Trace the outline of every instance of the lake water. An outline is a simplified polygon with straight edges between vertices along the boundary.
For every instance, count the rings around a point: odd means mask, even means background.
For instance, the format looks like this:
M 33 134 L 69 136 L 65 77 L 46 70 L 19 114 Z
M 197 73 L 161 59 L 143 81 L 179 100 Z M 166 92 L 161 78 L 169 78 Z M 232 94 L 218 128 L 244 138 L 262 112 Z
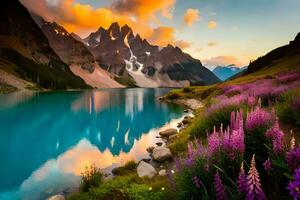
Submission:
M 44 199 L 52 194 L 67 193 L 78 186 L 81 174 L 87 166 L 93 164 L 102 169 L 110 169 L 131 160 L 138 160 L 147 157 L 146 148 L 156 143 L 160 139 L 155 137 L 162 126 L 166 128 L 172 123 L 176 123 L 183 115 L 183 109 L 179 106 L 158 102 L 157 97 L 166 93 L 168 89 L 114 89 L 108 90 L 78 91 L 33 93 L 16 93 L 5 95 L 0 95 L 0 199 L 16 200 L 21 199 Z

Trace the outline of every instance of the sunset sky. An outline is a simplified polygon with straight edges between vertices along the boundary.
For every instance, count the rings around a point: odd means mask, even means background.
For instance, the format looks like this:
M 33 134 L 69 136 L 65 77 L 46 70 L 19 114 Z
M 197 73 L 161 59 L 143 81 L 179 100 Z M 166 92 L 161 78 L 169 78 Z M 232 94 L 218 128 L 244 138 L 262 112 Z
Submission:
M 66 28 L 70 32 L 75 32 L 84 38 L 91 32 L 95 31 L 101 26 L 107 29 L 111 23 L 117 21 L 121 24 L 127 24 L 132 27 L 133 31 L 139 34 L 154 44 L 164 46 L 169 43 L 180 47 L 186 52 L 199 59 L 208 66 L 234 64 L 241 66 L 247 65 L 249 61 L 263 55 L 269 51 L 275 48 L 286 44 L 295 37 L 300 30 L 300 0 L 105 0 L 21 0 L 22 3 L 31 11 L 43 17 L 49 21 L 55 21 Z

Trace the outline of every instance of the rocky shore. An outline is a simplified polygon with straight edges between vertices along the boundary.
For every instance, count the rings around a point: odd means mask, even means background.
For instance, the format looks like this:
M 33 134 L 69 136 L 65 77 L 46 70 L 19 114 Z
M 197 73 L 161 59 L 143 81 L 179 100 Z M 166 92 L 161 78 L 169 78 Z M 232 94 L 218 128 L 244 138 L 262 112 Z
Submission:
M 173 166 L 174 168 L 173 156 L 168 146 L 178 135 L 180 131 L 181 130 L 185 128 L 186 128 L 193 118 L 193 114 L 189 113 L 189 114 L 185 115 L 183 119 L 177 125 L 177 127 L 174 127 L 166 129 L 160 132 L 158 137 L 162 138 L 164 142 L 162 143 L 156 143 L 156 146 L 152 146 L 147 148 L 147 150 L 149 154 L 151 159 L 142 159 L 138 164 L 137 169 L 137 173 L 139 177 L 146 177 L 151 178 L 157 175 L 162 176 L 168 175 L 167 174 L 167 170 L 173 172 L 174 172 Z

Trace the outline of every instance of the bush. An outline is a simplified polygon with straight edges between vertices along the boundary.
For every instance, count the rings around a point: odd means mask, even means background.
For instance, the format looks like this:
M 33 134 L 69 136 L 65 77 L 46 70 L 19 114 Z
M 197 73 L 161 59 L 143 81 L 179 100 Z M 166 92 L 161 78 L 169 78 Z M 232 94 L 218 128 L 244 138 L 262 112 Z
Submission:
M 219 110 L 217 110 L 213 112 L 208 115 L 203 114 L 203 113 L 194 120 L 192 124 L 188 127 L 186 131 L 190 133 L 193 136 L 202 138 L 206 138 L 207 134 L 207 131 L 210 132 L 212 131 L 214 126 L 219 126 L 223 123 L 223 127 L 227 127 L 229 125 L 230 121 L 230 113 L 233 111 L 239 110 L 237 106 L 229 106 Z
M 134 161 L 131 161 L 127 162 L 124 166 L 118 167 L 113 169 L 112 172 L 115 175 L 125 175 L 130 173 L 134 171 L 135 171 L 136 167 L 137 167 L 137 163 L 134 162 Z
M 98 187 L 103 181 L 103 175 L 100 171 L 100 170 L 96 168 L 95 164 L 94 164 L 89 167 L 86 167 L 85 171 L 82 175 L 81 187 L 80 187 L 82 191 L 86 191 L 85 192 L 94 187 Z

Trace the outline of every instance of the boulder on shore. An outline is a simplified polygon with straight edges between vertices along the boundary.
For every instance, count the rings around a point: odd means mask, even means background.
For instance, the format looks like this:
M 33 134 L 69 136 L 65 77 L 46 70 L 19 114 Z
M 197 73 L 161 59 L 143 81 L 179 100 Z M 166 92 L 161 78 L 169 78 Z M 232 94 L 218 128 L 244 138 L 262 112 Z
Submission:
M 154 148 L 152 155 L 152 156 L 154 160 L 159 162 L 163 162 L 167 160 L 172 158 L 172 155 L 170 149 L 166 147 L 160 147 L 162 146 Z
M 65 197 L 62 195 L 54 195 L 52 196 L 47 199 L 48 200 L 65 200 Z
M 165 169 L 161 169 L 163 170 L 160 170 L 158 174 L 161 176 L 165 176 L 167 173 Z
M 189 116 L 185 116 L 183 120 L 182 119 L 182 124 L 184 124 L 184 125 L 188 124 L 192 121 L 193 117 Z
M 139 177 L 147 177 L 151 178 L 155 176 L 157 173 L 157 172 L 154 167 L 150 164 L 143 161 L 141 161 L 138 166 L 137 169 L 137 173 Z
M 164 137 L 168 138 L 169 136 L 177 134 L 177 129 L 171 128 L 160 132 L 159 131 L 159 135 L 162 137 Z

